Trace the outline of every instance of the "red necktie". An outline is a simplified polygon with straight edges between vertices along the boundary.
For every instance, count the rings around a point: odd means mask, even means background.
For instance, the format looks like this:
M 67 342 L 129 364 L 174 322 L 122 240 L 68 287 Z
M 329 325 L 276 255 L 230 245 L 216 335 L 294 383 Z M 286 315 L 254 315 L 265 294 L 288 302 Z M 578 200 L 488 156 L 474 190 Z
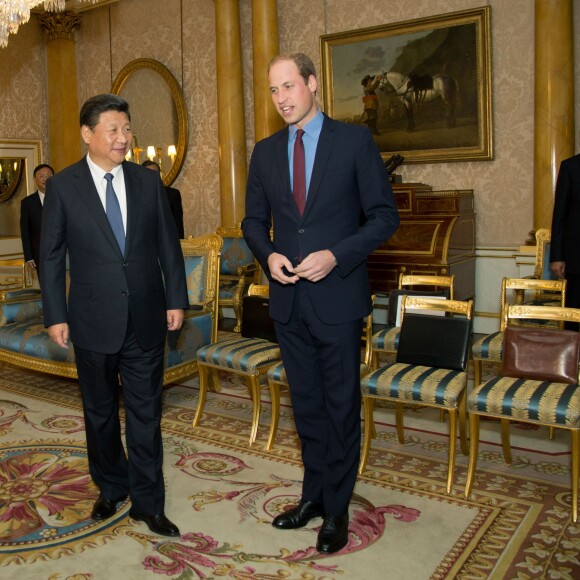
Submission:
M 304 130 L 298 129 L 296 134 L 293 157 L 293 193 L 296 205 L 301 216 L 303 214 L 306 202 L 306 182 L 304 145 L 302 139 L 302 135 L 304 134 Z

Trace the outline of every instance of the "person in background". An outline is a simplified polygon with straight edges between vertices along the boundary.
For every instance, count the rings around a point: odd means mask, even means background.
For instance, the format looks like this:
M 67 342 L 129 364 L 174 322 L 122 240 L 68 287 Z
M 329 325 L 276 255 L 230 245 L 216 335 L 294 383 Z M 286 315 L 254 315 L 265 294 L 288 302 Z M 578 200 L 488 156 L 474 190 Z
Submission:
M 572 308 L 580 308 L 580 165 L 580 153 L 563 161 L 560 166 L 556 186 L 551 231 L 550 254 L 550 269 L 556 277 L 567 279 L 565 305 Z M 578 324 L 566 323 L 566 328 L 573 330 L 578 330 Z
M 33 177 L 38 190 L 32 194 L 27 196 L 21 201 L 20 228 L 24 258 L 26 267 L 37 272 L 38 276 L 42 219 L 43 207 L 47 180 L 54 175 L 54 170 L 49 164 L 40 164 L 34 168 Z
M 179 238 L 184 239 L 185 237 L 184 232 L 183 215 L 182 198 L 179 190 L 169 186 L 165 186 L 166 191 L 171 211 L 177 227 Z M 151 160 L 147 159 L 141 164 L 147 168 L 153 170 L 161 174 L 161 170 L 159 164 Z
M 101 492 L 92 510 L 92 519 L 105 520 L 115 515 L 118 504 L 129 495 L 132 504 L 129 514 L 135 520 L 145 522 L 151 531 L 162 536 L 179 536 L 179 529 L 164 515 L 165 491 L 162 469 L 161 400 L 163 384 L 164 350 L 167 332 L 181 328 L 188 302 L 183 255 L 163 186 L 158 175 L 124 159 L 132 137 L 128 102 L 116 95 L 102 94 L 87 99 L 80 111 L 81 135 L 89 150 L 85 158 L 58 173 L 48 181 L 44 208 L 40 255 L 44 320 L 50 338 L 63 349 L 73 345 L 83 404 L 90 474 Z M 124 398 L 127 454 L 123 446 L 119 412 L 119 391 L 121 387 Z M 67 253 L 70 266 L 70 288 L 67 299 L 65 291 L 65 275 Z
M 241 226 L 246 240 L 270 281 L 270 314 L 273 319 L 289 383 L 295 420 L 302 447 L 304 475 L 300 504 L 274 518 L 273 526 L 279 529 L 302 528 L 313 518 L 324 517 L 316 545 L 319 552 L 334 553 L 348 543 L 348 508 L 357 476 L 360 452 L 360 366 L 362 319 L 371 312 L 371 293 L 366 264 L 366 257 L 395 233 L 400 221 L 384 163 L 367 127 L 334 121 L 319 110 L 316 100 L 318 83 L 313 62 L 303 53 L 276 56 L 269 65 L 269 85 L 274 107 L 289 126 L 256 144 L 250 164 L 246 195 L 246 214 Z

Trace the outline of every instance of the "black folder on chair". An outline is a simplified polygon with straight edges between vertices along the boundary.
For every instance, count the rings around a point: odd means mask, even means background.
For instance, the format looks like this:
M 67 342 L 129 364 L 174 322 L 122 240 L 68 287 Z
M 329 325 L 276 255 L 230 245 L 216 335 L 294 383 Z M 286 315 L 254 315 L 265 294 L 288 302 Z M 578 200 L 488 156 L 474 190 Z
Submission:
M 269 298 L 264 296 L 245 296 L 243 299 L 241 336 L 245 338 L 261 338 L 273 342 L 277 342 L 277 339 L 273 320 L 269 317 Z
M 471 329 L 471 321 L 463 317 L 436 316 L 410 313 L 406 313 L 403 319 L 397 352 L 396 361 L 402 363 L 464 371 L 466 367 Z

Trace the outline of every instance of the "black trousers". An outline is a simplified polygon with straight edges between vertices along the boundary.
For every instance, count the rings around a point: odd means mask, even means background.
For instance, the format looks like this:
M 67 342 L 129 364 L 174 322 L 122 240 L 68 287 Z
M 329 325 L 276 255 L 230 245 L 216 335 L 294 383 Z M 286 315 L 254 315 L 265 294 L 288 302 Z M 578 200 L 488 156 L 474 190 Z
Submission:
M 276 322 L 276 331 L 288 379 L 296 426 L 301 441 L 304 472 L 302 499 L 323 503 L 327 515 L 341 515 L 346 513 L 356 480 L 360 454 L 360 418 L 361 396 L 360 386 L 361 320 L 334 325 L 325 324 L 318 318 L 308 296 L 307 281 L 298 281 L 290 320 L 285 324 Z
M 133 507 L 137 512 L 149 514 L 164 512 L 164 484 L 162 470 L 163 452 L 161 436 L 161 402 L 163 370 L 164 342 L 149 351 L 143 351 L 140 347 L 130 321 L 126 337 L 120 352 L 113 354 L 104 354 L 83 349 L 75 346 L 75 355 L 83 403 L 90 473 L 104 498 L 109 499 L 130 495 Z M 121 380 L 126 417 L 126 432 L 127 456 L 123 447 L 119 414 L 119 375 Z

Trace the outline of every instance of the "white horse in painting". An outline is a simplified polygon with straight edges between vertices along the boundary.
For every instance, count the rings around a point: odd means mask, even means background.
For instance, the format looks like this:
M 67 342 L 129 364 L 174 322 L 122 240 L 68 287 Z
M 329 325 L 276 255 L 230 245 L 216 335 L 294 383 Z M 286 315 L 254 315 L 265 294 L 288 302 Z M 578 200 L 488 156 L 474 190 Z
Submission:
M 447 108 L 447 126 L 451 128 L 456 125 L 455 111 L 457 103 L 458 86 L 456 81 L 453 77 L 443 74 L 428 76 L 406 75 L 391 71 L 383 73 L 380 88 L 387 93 L 395 93 L 404 105 L 407 113 L 407 131 L 413 131 L 415 127 L 414 116 L 414 109 L 425 102 L 440 98 Z

